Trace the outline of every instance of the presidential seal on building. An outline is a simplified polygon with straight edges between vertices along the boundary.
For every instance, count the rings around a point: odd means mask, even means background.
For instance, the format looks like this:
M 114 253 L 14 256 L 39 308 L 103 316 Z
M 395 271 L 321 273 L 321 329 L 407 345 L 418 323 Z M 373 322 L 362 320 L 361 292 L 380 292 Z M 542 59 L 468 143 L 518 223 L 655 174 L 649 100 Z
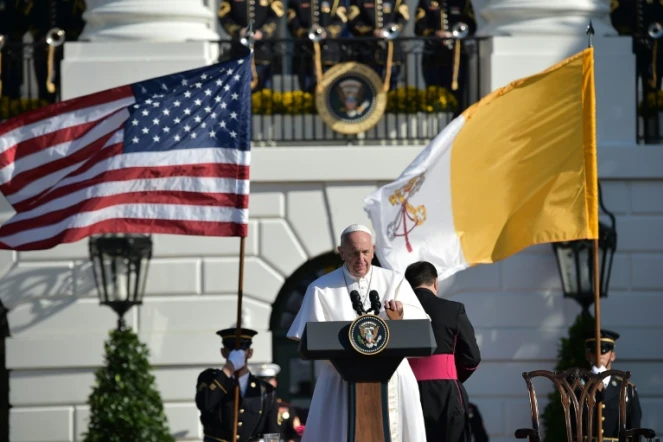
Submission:
M 359 353 L 365 355 L 372 355 L 377 354 L 384 350 L 389 342 L 389 329 L 386 321 L 374 314 L 366 314 L 359 317 L 350 324 L 349 333 L 349 340 L 352 347 Z
M 383 89 L 382 81 L 373 69 L 363 64 L 354 62 L 350 62 L 336 65 L 325 73 L 316 92 L 316 106 L 321 117 L 334 131 L 345 134 L 355 134 L 363 132 L 375 126 L 383 116 L 386 106 L 387 96 Z

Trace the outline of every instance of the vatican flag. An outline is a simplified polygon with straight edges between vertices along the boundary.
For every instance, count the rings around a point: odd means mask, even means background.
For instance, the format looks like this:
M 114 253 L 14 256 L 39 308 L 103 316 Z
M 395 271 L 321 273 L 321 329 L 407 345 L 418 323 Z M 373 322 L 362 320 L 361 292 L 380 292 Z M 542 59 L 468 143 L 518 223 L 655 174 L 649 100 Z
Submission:
M 364 207 L 376 232 L 376 254 L 382 266 L 404 273 L 409 264 L 421 260 L 428 260 L 437 267 L 440 279 L 477 264 L 497 262 L 535 244 L 584 239 L 596 239 L 598 235 L 598 190 L 596 156 L 594 70 L 593 49 L 589 48 L 540 73 L 514 82 L 488 95 L 457 117 L 425 148 L 395 181 L 382 187 L 366 198 Z

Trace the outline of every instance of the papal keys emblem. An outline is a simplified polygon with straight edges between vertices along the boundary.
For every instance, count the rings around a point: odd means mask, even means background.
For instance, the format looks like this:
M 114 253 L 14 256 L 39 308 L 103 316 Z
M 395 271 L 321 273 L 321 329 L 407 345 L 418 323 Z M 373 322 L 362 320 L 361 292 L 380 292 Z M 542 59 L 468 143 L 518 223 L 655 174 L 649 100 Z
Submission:
M 374 314 L 367 314 L 359 317 L 351 323 L 349 330 L 349 337 L 350 343 L 355 350 L 360 353 L 366 355 L 372 355 L 381 352 L 386 346 L 389 340 L 389 330 L 386 321 Z
M 413 229 L 425 222 L 426 218 L 426 207 L 422 205 L 415 206 L 409 202 L 410 198 L 418 192 L 425 179 L 424 174 L 422 174 L 409 180 L 407 184 L 396 190 L 389 198 L 389 200 L 392 206 L 400 206 L 400 210 L 398 211 L 394 220 L 387 225 L 387 236 L 391 242 L 397 237 L 404 237 L 406 247 L 408 252 L 414 251 L 409 241 L 409 235 Z

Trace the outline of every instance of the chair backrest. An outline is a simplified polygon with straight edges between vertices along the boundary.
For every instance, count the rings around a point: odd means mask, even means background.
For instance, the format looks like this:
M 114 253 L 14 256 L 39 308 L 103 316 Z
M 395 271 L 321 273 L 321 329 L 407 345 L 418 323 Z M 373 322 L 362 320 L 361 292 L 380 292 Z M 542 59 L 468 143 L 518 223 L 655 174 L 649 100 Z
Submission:
M 630 371 L 607 370 L 599 374 L 595 374 L 583 368 L 571 368 L 564 371 L 554 372 L 543 370 L 537 370 L 523 373 L 529 392 L 532 417 L 532 429 L 540 436 L 539 412 L 535 389 L 532 382 L 534 378 L 541 377 L 549 379 L 555 386 L 560 395 L 564 413 L 567 437 L 568 442 L 584 442 L 588 440 L 592 440 L 595 420 L 594 415 L 596 407 L 596 394 L 604 379 L 609 376 L 618 376 L 622 378 L 619 397 L 619 434 L 624 436 L 626 428 L 626 388 L 631 375 Z

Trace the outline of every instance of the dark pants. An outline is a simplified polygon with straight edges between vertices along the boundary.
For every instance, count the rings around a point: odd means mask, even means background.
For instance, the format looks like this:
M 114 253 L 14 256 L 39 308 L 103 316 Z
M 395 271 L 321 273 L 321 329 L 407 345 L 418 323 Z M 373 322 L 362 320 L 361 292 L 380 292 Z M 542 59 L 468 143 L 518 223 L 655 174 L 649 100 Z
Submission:
M 459 113 L 469 105 L 469 100 L 467 96 L 468 76 L 468 63 L 467 56 L 461 52 L 460 62 L 457 79 L 458 89 L 453 91 L 454 53 L 452 50 L 439 50 L 434 53 L 422 57 L 422 72 L 426 86 L 427 87 L 435 86 L 444 88 L 454 95 L 459 104 L 457 113 Z
M 443 442 L 470 442 L 471 432 L 468 417 L 468 398 L 462 383 L 452 380 L 433 380 L 431 381 L 419 381 L 418 383 L 427 439 L 428 441 Z
M 268 89 L 272 88 L 272 67 L 268 64 L 264 64 L 256 63 L 256 71 L 258 75 L 258 83 L 255 88 L 254 92 L 264 89 Z

